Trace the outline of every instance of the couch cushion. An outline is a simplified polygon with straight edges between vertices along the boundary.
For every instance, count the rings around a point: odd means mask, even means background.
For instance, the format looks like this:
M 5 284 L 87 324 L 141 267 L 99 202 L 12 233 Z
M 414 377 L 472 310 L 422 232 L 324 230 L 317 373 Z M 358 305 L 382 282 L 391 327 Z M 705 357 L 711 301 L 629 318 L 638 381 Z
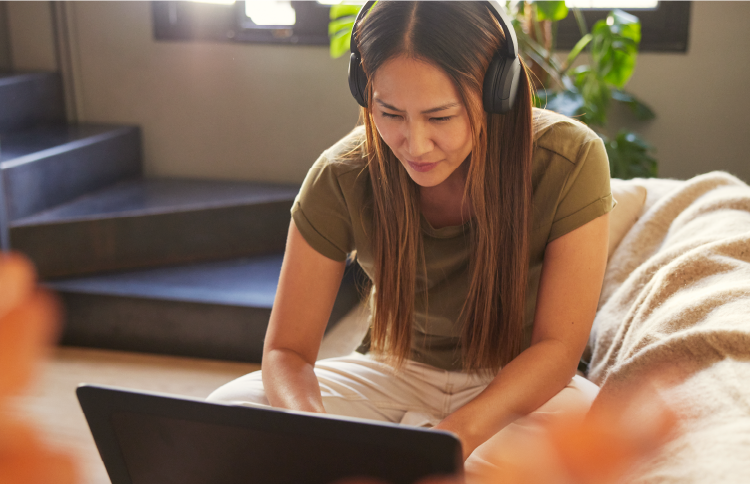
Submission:
M 646 188 L 631 180 L 611 179 L 611 188 L 613 196 L 617 203 L 610 215 L 610 224 L 608 254 L 608 259 L 612 257 L 613 252 L 633 225 L 635 224 L 639 217 L 646 200 L 647 194 Z

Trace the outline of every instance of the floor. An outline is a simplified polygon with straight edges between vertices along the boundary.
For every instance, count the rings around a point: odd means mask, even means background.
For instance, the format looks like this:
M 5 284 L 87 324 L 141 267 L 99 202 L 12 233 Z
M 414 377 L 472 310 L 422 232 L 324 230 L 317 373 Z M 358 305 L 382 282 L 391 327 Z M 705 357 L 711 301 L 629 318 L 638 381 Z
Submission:
M 16 411 L 39 427 L 51 445 L 71 452 L 79 463 L 82 477 L 80 484 L 110 484 L 109 480 L 75 396 L 75 388 L 82 383 L 93 383 L 200 398 L 204 398 L 212 391 L 223 384 L 246 373 L 260 369 L 260 365 L 178 357 L 164 356 L 70 347 L 53 348 L 48 360 L 43 363 L 39 377 L 26 396 L 19 400 Z M 366 309 L 359 305 L 325 336 L 319 355 L 319 359 L 349 354 L 359 344 L 367 326 Z

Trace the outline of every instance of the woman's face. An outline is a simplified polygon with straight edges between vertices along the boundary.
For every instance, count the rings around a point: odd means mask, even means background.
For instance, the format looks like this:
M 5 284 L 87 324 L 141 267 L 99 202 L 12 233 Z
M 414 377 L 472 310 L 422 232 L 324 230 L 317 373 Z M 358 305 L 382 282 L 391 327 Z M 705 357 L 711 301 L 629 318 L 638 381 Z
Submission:
M 405 168 L 414 182 L 423 187 L 434 187 L 446 181 L 472 152 L 472 136 L 468 113 L 454 84 L 445 72 L 429 63 L 400 56 L 385 62 L 377 71 L 373 79 L 373 118 L 379 134 Z

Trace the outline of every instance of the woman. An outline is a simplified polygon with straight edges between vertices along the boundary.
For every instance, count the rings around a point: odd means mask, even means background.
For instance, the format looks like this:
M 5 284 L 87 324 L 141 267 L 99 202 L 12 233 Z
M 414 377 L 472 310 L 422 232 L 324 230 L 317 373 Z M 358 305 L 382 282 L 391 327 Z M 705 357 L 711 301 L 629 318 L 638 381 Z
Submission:
M 532 109 L 531 86 L 523 68 L 514 105 L 507 114 L 487 114 L 482 103 L 483 80 L 491 60 L 506 41 L 499 23 L 484 2 L 378 2 L 354 29 L 366 81 L 364 124 L 322 155 L 312 167 L 295 202 L 277 294 L 265 341 L 262 372 L 242 377 L 211 394 L 210 400 L 250 404 L 267 404 L 301 411 L 330 413 L 429 426 L 454 432 L 462 442 L 468 480 L 493 473 L 513 456 L 515 440 L 554 418 L 574 418 L 586 412 L 598 389 L 575 373 L 594 318 L 606 261 L 609 210 L 613 207 L 606 155 L 599 137 L 581 124 L 546 111 Z M 354 254 L 372 281 L 370 353 L 316 362 L 317 352 L 349 254 Z

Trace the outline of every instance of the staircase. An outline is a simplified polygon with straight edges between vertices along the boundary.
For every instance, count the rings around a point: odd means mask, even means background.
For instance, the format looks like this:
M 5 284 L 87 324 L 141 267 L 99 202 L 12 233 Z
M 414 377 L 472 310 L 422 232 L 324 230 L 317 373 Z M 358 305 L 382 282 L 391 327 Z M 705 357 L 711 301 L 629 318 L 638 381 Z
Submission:
M 25 253 L 35 262 L 42 281 L 62 296 L 67 314 L 61 343 L 71 345 L 260 363 L 264 336 L 277 286 L 291 207 L 299 186 L 263 183 L 175 179 L 144 179 L 142 172 L 141 135 L 139 127 L 101 124 L 65 124 L 60 77 L 56 73 L 0 74 L 0 245 Z M 357 285 L 362 273 L 355 264 L 347 268 L 328 326 L 328 330 L 359 301 Z

